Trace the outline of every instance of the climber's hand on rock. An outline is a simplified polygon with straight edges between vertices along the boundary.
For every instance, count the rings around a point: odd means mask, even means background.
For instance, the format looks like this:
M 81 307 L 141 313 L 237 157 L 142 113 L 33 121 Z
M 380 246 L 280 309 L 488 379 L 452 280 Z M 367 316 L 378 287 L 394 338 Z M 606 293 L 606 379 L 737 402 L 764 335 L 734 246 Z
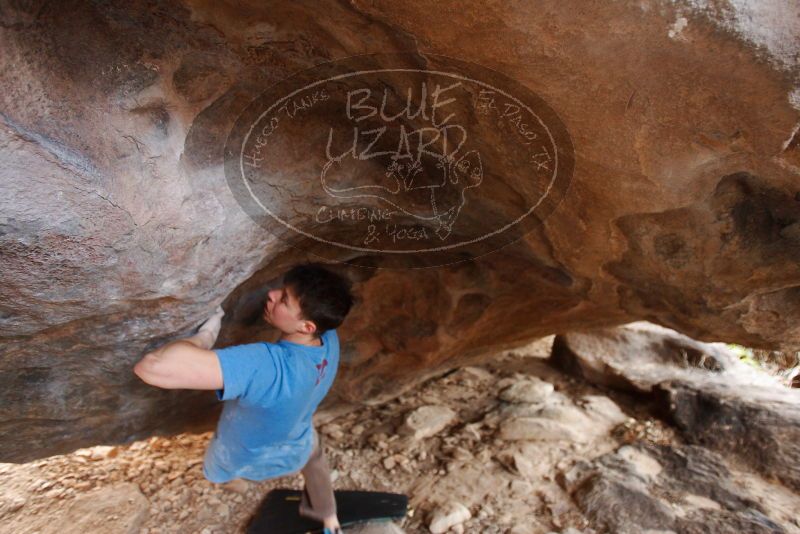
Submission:
M 221 305 L 216 308 L 214 312 L 199 328 L 198 332 L 207 331 L 213 336 L 212 343 L 217 339 L 221 326 L 221 320 L 225 313 Z

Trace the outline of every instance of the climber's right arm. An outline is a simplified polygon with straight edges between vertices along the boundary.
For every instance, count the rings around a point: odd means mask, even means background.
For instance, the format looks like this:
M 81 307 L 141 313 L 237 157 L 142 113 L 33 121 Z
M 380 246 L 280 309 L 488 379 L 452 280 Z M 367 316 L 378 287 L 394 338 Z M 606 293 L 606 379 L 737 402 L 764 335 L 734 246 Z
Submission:
M 212 350 L 203 349 L 192 343 L 184 340 L 179 340 L 170 343 L 161 349 L 147 354 L 134 366 L 134 373 L 145 382 L 151 385 L 166 389 L 188 389 L 211 390 L 223 388 L 222 370 L 217 354 Z

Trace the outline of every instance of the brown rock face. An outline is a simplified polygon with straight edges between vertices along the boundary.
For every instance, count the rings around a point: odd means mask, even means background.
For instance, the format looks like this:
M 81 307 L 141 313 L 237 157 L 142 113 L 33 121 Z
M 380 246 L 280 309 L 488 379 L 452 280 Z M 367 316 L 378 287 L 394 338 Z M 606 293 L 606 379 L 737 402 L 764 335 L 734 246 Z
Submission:
M 265 5 L 259 2 L 0 2 L 0 158 L 0 434 L 0 461 L 22 461 L 101 442 L 120 442 L 155 433 L 211 427 L 217 406 L 210 392 L 163 391 L 141 384 L 130 369 L 147 350 L 193 330 L 221 301 L 227 312 L 218 346 L 274 337 L 259 320 L 265 290 L 292 263 L 323 258 L 355 281 L 359 303 L 340 330 L 343 368 L 329 401 L 366 402 L 395 392 L 429 373 L 550 333 L 647 319 L 704 340 L 729 340 L 753 346 L 783 348 L 800 343 L 800 89 L 796 2 L 753 2 L 723 11 L 698 11 L 681 2 L 543 3 L 532 5 L 476 2 L 296 2 Z

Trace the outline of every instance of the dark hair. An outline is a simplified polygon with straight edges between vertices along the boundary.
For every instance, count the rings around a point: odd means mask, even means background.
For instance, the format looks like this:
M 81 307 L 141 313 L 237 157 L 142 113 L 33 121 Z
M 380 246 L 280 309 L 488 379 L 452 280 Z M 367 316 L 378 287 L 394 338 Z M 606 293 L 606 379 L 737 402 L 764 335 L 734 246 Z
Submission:
M 306 320 L 314 322 L 316 326 L 315 336 L 321 336 L 325 331 L 336 328 L 341 325 L 352 306 L 354 301 L 351 291 L 351 282 L 345 278 L 327 269 L 318 263 L 309 263 L 294 266 L 283 275 L 283 285 L 290 286 L 299 302 L 302 316 Z

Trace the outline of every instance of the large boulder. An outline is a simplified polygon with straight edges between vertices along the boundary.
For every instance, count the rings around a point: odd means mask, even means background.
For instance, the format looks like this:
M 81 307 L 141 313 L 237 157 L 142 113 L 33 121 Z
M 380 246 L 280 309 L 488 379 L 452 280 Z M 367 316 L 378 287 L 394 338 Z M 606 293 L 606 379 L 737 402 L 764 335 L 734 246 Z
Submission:
M 355 281 L 359 304 L 340 330 L 343 368 L 326 406 L 341 400 L 357 402 L 399 391 L 421 376 L 555 332 L 648 319 L 680 330 L 697 339 L 726 339 L 752 346 L 779 347 L 800 342 L 800 250 L 798 37 L 796 1 L 738 2 L 726 8 L 667 2 L 487 4 L 478 1 L 416 2 L 155 2 L 0 2 L 0 350 L 0 434 L 0 461 L 22 461 L 101 442 L 122 442 L 153 434 L 213 426 L 217 407 L 211 392 L 162 391 L 143 385 L 130 370 L 146 350 L 190 332 L 221 302 L 227 311 L 219 346 L 274 338 L 258 319 L 264 291 L 292 263 L 316 258 L 318 240 L 298 231 L 264 231 L 240 193 L 244 183 L 226 176 L 227 139 L 239 140 L 242 112 L 282 80 L 341 70 L 339 61 L 358 54 L 365 72 L 411 64 L 420 72 L 470 73 L 453 108 L 468 128 L 471 156 L 424 169 L 422 184 L 450 171 L 442 205 L 411 198 L 408 212 L 423 219 L 433 206 L 437 225 L 398 229 L 380 238 L 412 243 L 422 235 L 468 243 L 437 254 L 405 255 L 407 269 L 392 264 L 399 254 L 347 248 L 340 255 L 322 255 Z M 319 176 L 328 121 L 315 100 L 295 99 L 282 145 L 255 139 L 271 156 L 264 195 L 291 218 L 320 210 L 324 192 L 306 177 Z M 337 179 L 418 180 L 411 167 L 358 168 L 350 161 L 329 169 Z M 357 209 L 314 223 L 329 239 L 371 233 Z M 401 101 L 406 77 L 385 77 L 369 84 Z M 542 208 L 503 234 L 489 231 L 530 204 Z M 521 106 L 499 104 L 512 96 L 536 105 L 537 120 L 522 121 Z M 554 190 L 536 180 L 559 161 Z M 486 231 L 489 241 L 466 239 Z M 403 51 L 403 57 L 368 56 Z
M 800 391 L 762 386 L 747 386 L 737 382 L 715 384 L 709 388 L 707 384 L 679 382 L 661 384 L 660 405 L 689 442 L 711 448 L 726 455 L 734 457 L 769 477 L 780 480 L 795 491 L 800 491 Z
M 723 372 L 734 373 L 743 380 L 758 380 L 773 385 L 777 384 L 768 378 L 749 372 L 739 360 L 737 356 L 722 343 L 705 343 L 694 340 L 673 330 L 645 322 L 634 322 L 618 328 L 596 329 L 572 332 L 555 337 L 550 362 L 561 369 L 596 384 L 639 393 L 649 393 L 658 384 L 665 381 L 681 379 L 710 381 Z
M 723 458 L 701 447 L 691 446 L 676 447 L 643 443 L 628 445 L 589 461 L 581 461 L 567 471 L 560 473 L 558 479 L 563 488 L 570 494 L 595 527 L 620 534 L 638 534 L 644 532 L 672 532 L 689 533 L 722 532 L 745 532 L 764 534 L 776 534 L 793 531 L 796 525 L 781 525 L 768 516 L 769 503 L 761 503 L 744 488 L 740 488 Z
M 800 390 L 786 387 L 773 377 L 755 370 L 743 363 L 722 344 L 698 342 L 671 330 L 646 323 L 636 323 L 613 329 L 599 329 L 556 336 L 550 362 L 594 383 L 650 396 L 655 408 L 674 423 L 689 443 L 706 446 L 749 465 L 764 475 L 779 479 L 794 490 L 800 490 Z

